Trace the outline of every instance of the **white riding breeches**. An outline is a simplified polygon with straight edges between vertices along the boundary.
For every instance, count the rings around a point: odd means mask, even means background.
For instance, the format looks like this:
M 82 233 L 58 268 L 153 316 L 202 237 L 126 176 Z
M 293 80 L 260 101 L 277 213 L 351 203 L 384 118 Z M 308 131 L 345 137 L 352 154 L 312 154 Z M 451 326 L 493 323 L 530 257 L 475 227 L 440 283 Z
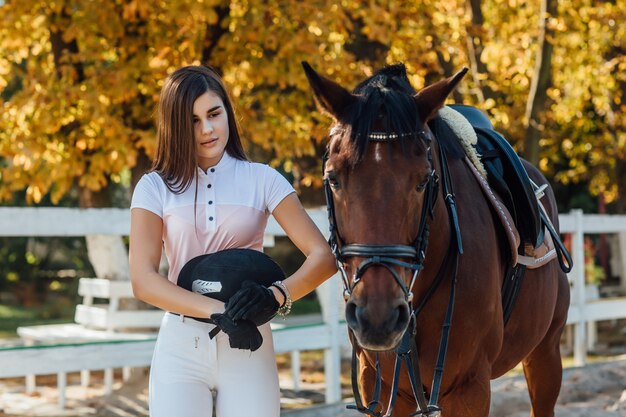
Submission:
M 209 333 L 215 326 L 211 324 L 197 321 L 187 317 L 166 313 L 161 325 L 152 360 L 149 385 L 149 405 L 151 417 L 213 417 L 213 392 L 215 392 L 215 407 L 217 417 L 241 417 L 245 416 L 276 417 L 280 416 L 280 394 L 275 356 L 271 331 L 269 323 L 258 327 L 264 339 L 262 346 L 255 352 L 230 348 L 228 336 L 221 331 L 214 339 L 209 339 Z

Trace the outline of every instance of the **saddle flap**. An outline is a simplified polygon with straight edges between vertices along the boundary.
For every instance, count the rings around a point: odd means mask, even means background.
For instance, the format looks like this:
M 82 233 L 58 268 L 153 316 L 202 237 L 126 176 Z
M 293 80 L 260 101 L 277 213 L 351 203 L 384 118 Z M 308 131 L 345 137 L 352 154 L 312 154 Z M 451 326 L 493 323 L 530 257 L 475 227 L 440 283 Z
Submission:
M 479 172 L 472 162 L 465 156 L 464 160 L 466 164 L 477 179 L 484 194 L 491 206 L 493 207 L 497 217 L 502 225 L 509 245 L 511 258 L 511 263 L 514 267 L 518 262 L 518 248 L 520 244 L 520 236 L 515 226 L 511 215 L 506 207 L 496 195 L 483 176 Z
M 538 202 L 529 177 L 520 158 L 507 140 L 494 130 L 487 116 L 480 110 L 470 106 L 462 105 L 452 105 L 451 107 L 463 115 L 473 127 L 478 137 L 476 146 L 488 175 L 488 181 L 490 186 L 497 191 L 509 211 L 518 230 L 522 242 L 538 247 L 543 239 L 543 233 L 539 211 Z
M 550 234 L 544 231 L 545 239 L 536 247 L 530 244 L 524 244 L 520 246 L 520 236 L 511 216 L 506 206 L 502 203 L 501 198 L 489 185 L 487 181 L 479 172 L 467 157 L 464 160 L 478 181 L 485 196 L 493 208 L 504 230 L 507 240 L 511 257 L 511 265 L 514 266 L 519 263 L 530 269 L 537 268 L 546 264 L 557 256 L 555 246 Z M 543 209 L 541 202 L 537 200 L 538 205 L 542 211 Z M 523 254 L 518 254 L 518 248 L 523 249 Z
M 494 176 L 493 182 L 503 180 L 509 190 L 512 201 L 516 224 L 523 242 L 538 246 L 541 235 L 541 222 L 537 200 L 528 175 L 519 157 L 508 142 L 494 130 L 477 129 L 479 153 L 482 148 L 490 147 L 496 150 L 498 157 L 503 169 L 502 173 L 495 171 L 490 171 L 490 166 L 486 163 L 486 168 L 490 176 Z

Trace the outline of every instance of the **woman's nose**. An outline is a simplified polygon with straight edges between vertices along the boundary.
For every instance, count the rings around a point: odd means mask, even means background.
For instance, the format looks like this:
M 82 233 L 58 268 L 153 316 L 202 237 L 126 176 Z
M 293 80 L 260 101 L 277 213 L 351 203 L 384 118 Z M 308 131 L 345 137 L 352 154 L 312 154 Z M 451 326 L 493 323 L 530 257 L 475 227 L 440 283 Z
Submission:
M 202 122 L 202 132 L 206 134 L 214 132 L 213 131 L 212 123 L 210 121 L 206 120 Z

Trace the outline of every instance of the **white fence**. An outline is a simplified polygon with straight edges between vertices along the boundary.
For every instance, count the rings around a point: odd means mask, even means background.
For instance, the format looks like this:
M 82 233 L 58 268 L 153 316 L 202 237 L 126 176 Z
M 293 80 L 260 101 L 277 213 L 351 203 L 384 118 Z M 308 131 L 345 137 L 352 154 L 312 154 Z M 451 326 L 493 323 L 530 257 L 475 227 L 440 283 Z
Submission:
M 570 274 L 572 286 L 572 304 L 569 311 L 568 324 L 574 325 L 574 351 L 576 364 L 584 364 L 586 360 L 586 325 L 592 322 L 626 317 L 626 298 L 587 300 L 585 296 L 584 257 L 584 234 L 626 232 L 626 216 L 604 215 L 583 215 L 581 210 L 574 210 L 570 213 L 560 215 L 561 232 L 573 234 L 572 254 L 574 261 L 574 268 Z M 0 207 L 0 236 L 83 236 L 92 234 L 127 235 L 130 229 L 129 211 L 125 209 L 93 209 Z M 297 351 L 311 349 L 324 349 L 327 382 L 326 402 L 337 402 L 340 398 L 339 374 L 340 370 L 340 345 L 345 339 L 345 331 L 339 323 L 340 315 L 340 291 L 338 281 L 336 277 L 327 282 L 319 293 L 323 310 L 323 325 L 300 328 L 292 334 L 287 332 L 277 336 L 277 351 Z M 309 214 L 323 233 L 327 236 L 328 226 L 325 208 L 307 210 Z M 265 243 L 271 245 L 275 236 L 284 236 L 284 232 L 271 217 L 266 230 Z
M 126 366 L 149 366 L 154 340 L 129 340 L 122 341 L 83 343 L 65 345 L 61 343 L 25 348 L 0 349 L 0 378 L 57 373 L 60 379 L 59 388 L 65 389 L 65 372 L 101 369 Z M 340 374 L 341 345 L 347 343 L 347 335 L 340 322 L 340 282 L 338 276 L 334 276 L 317 289 L 322 306 L 322 323 L 278 327 L 273 332 L 276 353 L 291 352 L 294 377 L 299 377 L 299 351 L 324 349 L 324 363 L 326 379 L 326 403 L 335 403 L 341 399 Z M 0 207 L 0 236 L 44 236 L 128 235 L 130 228 L 129 210 L 113 208 L 96 209 L 10 207 Z M 271 216 L 264 235 L 264 246 L 272 246 L 276 236 L 285 236 L 284 231 Z M 312 209 L 307 212 L 325 235 L 328 229 L 325 209 Z M 100 356 L 107 357 L 106 361 L 101 360 Z
M 574 325 L 574 362 L 578 365 L 586 364 L 587 346 L 587 339 L 591 335 L 587 334 L 588 323 L 593 323 L 597 321 L 626 318 L 626 297 L 612 298 L 601 298 L 590 300 L 586 299 L 585 284 L 584 255 L 584 234 L 610 234 L 626 232 L 626 215 L 584 215 L 582 211 L 577 209 L 559 216 L 561 233 L 572 233 L 572 254 L 574 266 L 569 275 L 571 285 L 571 303 L 568 315 L 568 324 Z M 622 239 L 620 243 L 621 258 L 624 263 L 624 246 L 626 242 Z M 626 279 L 623 275 L 622 282 Z

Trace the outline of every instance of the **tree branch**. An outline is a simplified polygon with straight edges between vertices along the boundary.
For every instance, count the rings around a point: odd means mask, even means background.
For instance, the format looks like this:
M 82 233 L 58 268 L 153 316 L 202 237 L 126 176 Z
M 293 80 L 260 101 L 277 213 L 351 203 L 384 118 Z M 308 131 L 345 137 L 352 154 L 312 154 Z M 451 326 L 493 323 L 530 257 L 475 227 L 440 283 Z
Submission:
M 228 1 L 215 8 L 218 18 L 217 22 L 213 25 L 207 27 L 203 44 L 201 62 L 207 64 L 211 62 L 212 53 L 221 37 L 228 32 L 228 28 L 223 24 L 225 19 L 230 13 L 230 2 Z M 215 68 L 221 72 L 220 68 L 214 64 L 210 64 Z
M 547 98 L 547 91 L 552 82 L 551 77 L 551 62 L 553 46 L 550 39 L 553 35 L 553 30 L 551 30 L 548 24 L 549 19 L 557 15 L 557 0 L 542 0 L 539 24 L 540 25 L 539 46 L 536 59 L 536 64 L 532 80 L 525 113 L 525 119 L 527 126 L 524 144 L 524 155 L 527 160 L 536 166 L 539 161 L 539 141 L 543 127 L 542 120 L 541 120 Z

